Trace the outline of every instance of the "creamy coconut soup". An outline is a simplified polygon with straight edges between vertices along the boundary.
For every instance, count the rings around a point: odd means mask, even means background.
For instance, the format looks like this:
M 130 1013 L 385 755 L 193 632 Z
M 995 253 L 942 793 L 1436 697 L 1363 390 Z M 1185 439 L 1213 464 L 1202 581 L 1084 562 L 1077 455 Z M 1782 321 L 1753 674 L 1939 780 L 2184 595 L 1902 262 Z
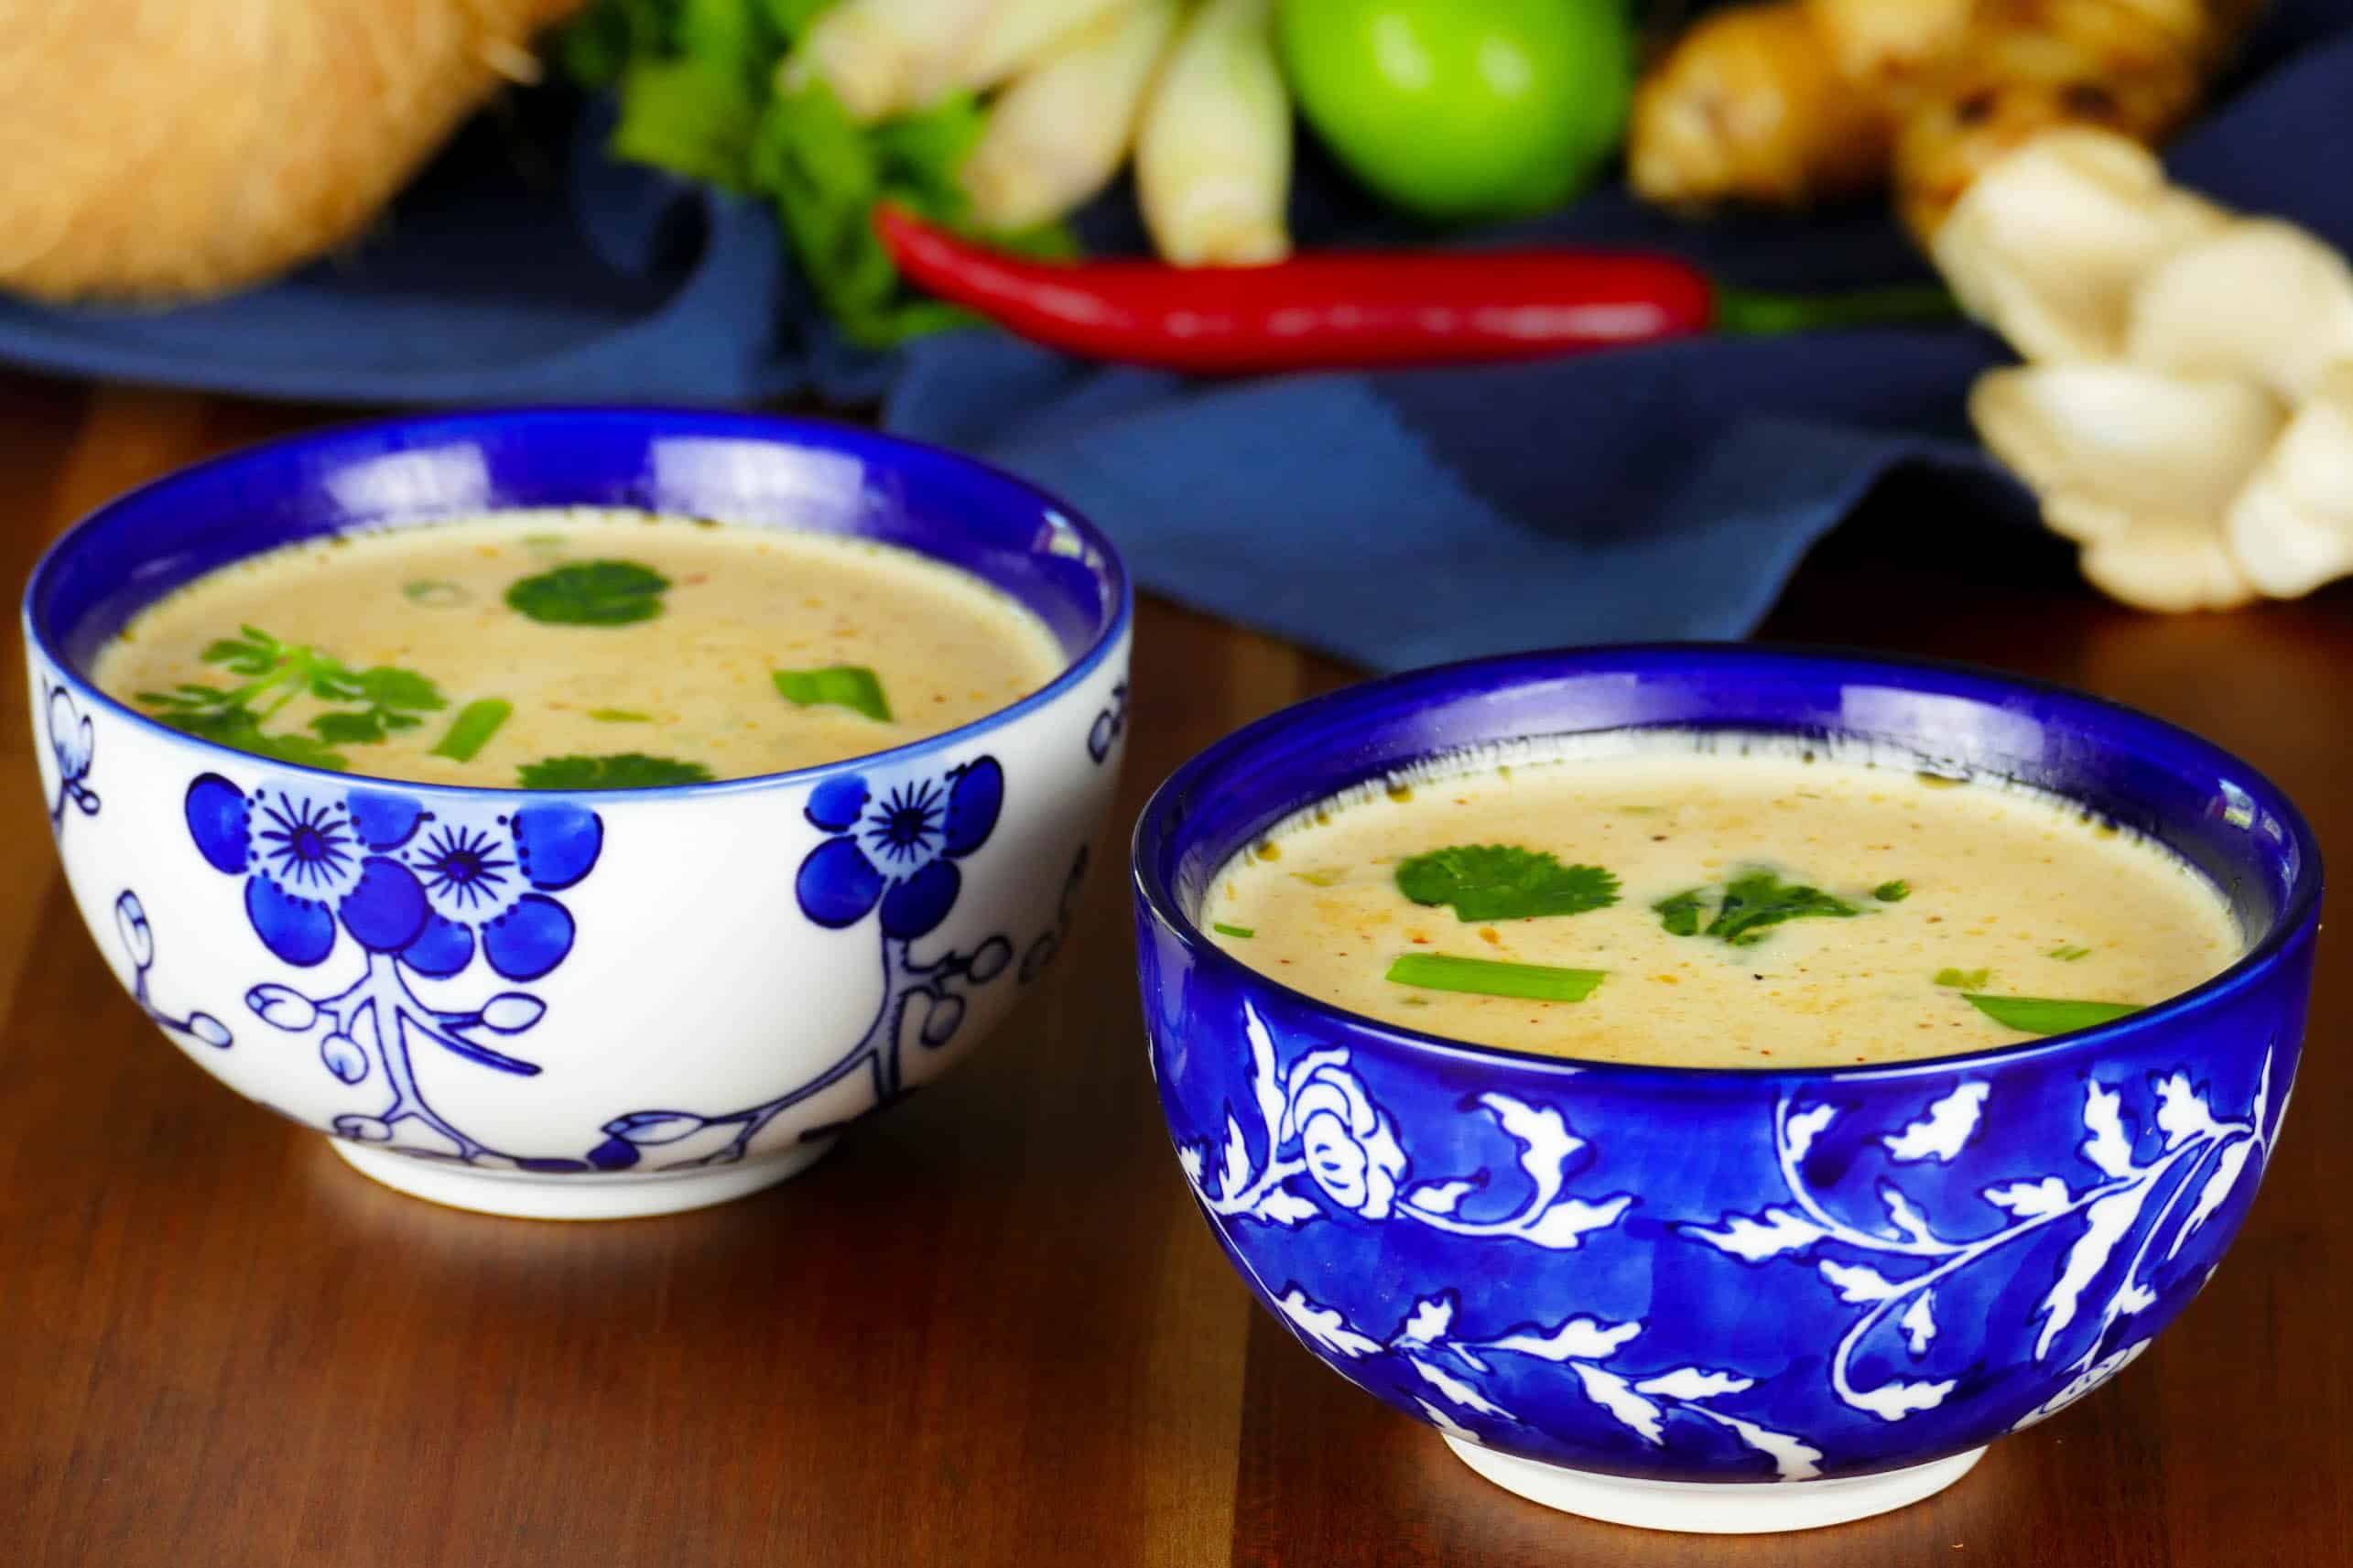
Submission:
M 1051 682 L 1065 662 L 1046 625 L 992 585 L 910 551 L 855 539 L 605 510 L 498 513 L 470 520 L 344 535 L 249 557 L 200 579 L 141 612 L 99 656 L 92 676 L 106 693 L 187 732 L 285 761 L 401 780 L 466 785 L 585 788 L 676 784 L 754 775 L 867 753 L 936 734 L 999 709 Z
M 2173 996 L 2217 974 L 2241 954 L 2242 935 L 2217 890 L 2168 851 L 2091 817 L 2079 806 L 2017 785 L 1923 775 L 1907 764 L 1807 760 L 1794 745 L 1682 736 L 1595 755 L 1500 765 L 1357 792 L 1285 823 L 1223 868 L 1200 914 L 1218 944 L 1255 969 L 1359 1014 L 1463 1041 L 1594 1060 L 1733 1067 L 1817 1066 L 1932 1058 L 2086 1027 Z

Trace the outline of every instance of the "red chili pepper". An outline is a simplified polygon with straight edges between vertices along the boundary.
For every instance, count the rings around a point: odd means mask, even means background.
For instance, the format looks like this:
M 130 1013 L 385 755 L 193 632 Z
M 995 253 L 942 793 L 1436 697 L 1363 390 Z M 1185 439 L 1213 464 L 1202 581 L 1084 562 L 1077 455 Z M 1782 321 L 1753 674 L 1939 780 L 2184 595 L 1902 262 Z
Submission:
M 1079 355 L 1210 375 L 1526 359 L 1713 331 L 1758 334 L 1950 315 L 1952 304 L 1941 289 L 1902 288 L 1824 298 L 1790 298 L 1726 289 L 1686 263 L 1665 255 L 1560 250 L 1319 253 L 1265 266 L 1185 269 L 1143 260 L 1041 263 L 971 244 L 888 204 L 878 209 L 875 226 L 904 275 L 929 293 L 973 310 L 1024 338 Z

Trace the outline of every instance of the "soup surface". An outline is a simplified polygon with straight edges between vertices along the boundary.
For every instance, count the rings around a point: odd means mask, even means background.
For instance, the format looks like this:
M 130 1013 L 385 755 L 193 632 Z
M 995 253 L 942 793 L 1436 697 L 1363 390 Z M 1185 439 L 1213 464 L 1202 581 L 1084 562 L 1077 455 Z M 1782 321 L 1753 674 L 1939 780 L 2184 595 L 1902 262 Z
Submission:
M 1049 629 L 1025 607 L 975 577 L 909 551 L 865 541 L 615 510 L 517 511 L 309 543 L 238 561 L 193 582 L 140 613 L 99 656 L 92 676 L 105 692 L 181 730 L 285 760 L 399 780 L 486 786 L 621 787 L 748 776 L 873 752 L 949 730 L 1004 707 L 1051 682 L 1066 662 Z
M 1686 735 L 1667 741 L 1618 742 L 1622 754 L 1514 763 L 1359 793 L 1293 819 L 1223 869 L 1200 915 L 1217 943 L 1252 968 L 1356 1013 L 1458 1040 L 1585 1059 L 1703 1066 L 1816 1066 L 1898 1061 L 1968 1052 L 2085 1026 L 2175 995 L 2222 970 L 2242 952 L 2240 931 L 2217 890 L 2165 849 L 2091 818 L 2077 806 L 2012 784 L 1928 777 L 1903 762 L 1805 762 L 1793 745 Z

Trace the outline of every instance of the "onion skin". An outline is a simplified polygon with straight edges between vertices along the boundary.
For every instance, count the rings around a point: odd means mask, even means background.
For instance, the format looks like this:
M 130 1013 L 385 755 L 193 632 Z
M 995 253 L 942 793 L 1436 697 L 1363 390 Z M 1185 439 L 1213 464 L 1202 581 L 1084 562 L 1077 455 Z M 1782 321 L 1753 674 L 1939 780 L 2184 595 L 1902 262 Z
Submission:
M 581 0 L 0 0 L 0 287 L 46 301 L 178 302 L 255 286 L 354 240 L 463 121 L 507 82 L 534 75 L 533 35 L 580 8 Z

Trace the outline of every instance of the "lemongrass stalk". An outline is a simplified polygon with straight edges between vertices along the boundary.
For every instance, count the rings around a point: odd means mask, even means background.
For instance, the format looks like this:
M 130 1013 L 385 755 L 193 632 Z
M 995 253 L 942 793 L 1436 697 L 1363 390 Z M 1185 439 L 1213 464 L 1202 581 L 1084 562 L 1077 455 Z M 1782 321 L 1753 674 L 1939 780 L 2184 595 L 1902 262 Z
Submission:
M 1138 132 L 1135 170 L 1142 212 L 1159 254 L 1177 265 L 1255 265 L 1281 260 L 1290 249 L 1284 216 L 1292 163 L 1290 105 L 1273 52 L 1270 0 L 1207 0 L 1183 26 L 1160 74 Z
M 853 120 L 865 124 L 929 105 L 948 74 L 948 62 L 961 55 L 986 24 L 997 0 L 844 0 L 819 16 L 779 70 L 778 85 L 785 92 L 796 92 L 821 80 L 830 85 Z
M 1018 231 L 1059 218 L 1099 192 L 1114 177 L 1131 147 L 1148 90 L 1173 34 L 1179 13 L 1178 0 L 1140 0 L 1098 17 L 1064 40 L 998 97 L 982 137 L 959 172 L 977 220 L 987 227 Z
M 975 31 L 949 65 L 943 90 L 982 92 L 1021 76 L 1061 50 L 1065 42 L 1114 11 L 1128 7 L 1133 0 L 997 0 L 984 26 Z

